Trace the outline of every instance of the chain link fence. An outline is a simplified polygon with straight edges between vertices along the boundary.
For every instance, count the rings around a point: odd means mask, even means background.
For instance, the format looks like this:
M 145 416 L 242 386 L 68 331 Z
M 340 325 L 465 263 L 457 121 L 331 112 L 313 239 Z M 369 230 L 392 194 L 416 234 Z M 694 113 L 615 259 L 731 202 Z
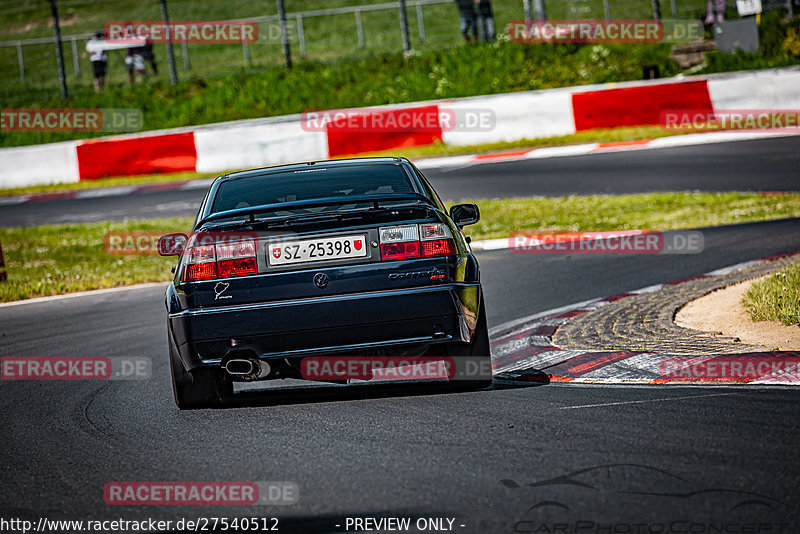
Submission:
M 316 9 L 314 0 L 285 0 L 286 28 L 291 55 L 295 63 L 306 61 L 327 61 L 404 51 L 399 3 L 362 0 L 331 0 L 325 9 Z M 208 43 L 173 45 L 178 80 L 195 76 L 210 79 L 241 71 L 251 71 L 284 64 L 284 55 L 277 1 L 243 0 L 236 2 L 213 2 L 209 0 L 165 0 L 171 21 L 210 20 L 240 20 L 258 23 L 258 40 L 252 43 L 230 44 Z M 5 80 L 0 94 L 5 104 L 51 97 L 58 92 L 59 83 L 51 6 L 44 0 L 25 2 L 2 0 L 0 4 L 0 72 Z M 63 44 L 64 65 L 67 85 L 71 90 L 92 88 L 93 72 L 86 47 L 87 39 L 110 21 L 160 21 L 162 17 L 161 2 L 157 0 L 57 0 Z M 405 0 L 409 42 L 413 51 L 435 50 L 464 43 L 459 27 L 459 11 L 455 0 Z M 545 6 L 548 19 L 569 19 L 608 18 L 645 19 L 653 17 L 653 0 L 546 0 Z M 706 0 L 660 0 L 661 17 L 700 20 L 706 12 Z M 526 0 L 492 0 L 492 6 L 498 37 L 502 38 L 509 21 L 525 19 Z M 125 62 L 126 50 L 110 50 L 108 54 L 107 85 L 124 85 L 129 83 Z M 146 66 L 147 78 L 160 77 L 169 79 L 166 44 L 155 44 L 154 49 L 156 73 L 151 63 Z M 137 74 L 135 83 L 147 83 L 145 77 Z M 729 0 L 727 9 L 735 11 L 733 0 Z

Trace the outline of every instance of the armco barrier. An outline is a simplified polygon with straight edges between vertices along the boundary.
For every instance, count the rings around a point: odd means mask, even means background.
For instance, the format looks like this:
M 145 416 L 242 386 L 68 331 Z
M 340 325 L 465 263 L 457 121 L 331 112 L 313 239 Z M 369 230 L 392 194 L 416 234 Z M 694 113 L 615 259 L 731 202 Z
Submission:
M 322 132 L 305 127 L 299 115 L 238 121 L 168 131 L 144 132 L 140 134 L 0 150 L 0 187 L 4 188 L 97 179 L 103 177 L 179 171 L 216 172 L 296 161 L 324 159 L 328 157 L 421 145 L 439 141 L 449 145 L 468 145 L 564 135 L 591 128 L 659 124 L 661 111 L 676 109 L 722 110 L 763 109 L 800 109 L 800 67 L 771 70 L 544 90 L 417 103 L 351 111 L 374 114 L 381 120 L 396 113 L 426 113 L 433 109 L 441 111 L 491 110 L 496 121 L 492 129 L 477 131 L 443 129 L 412 132 L 361 131 L 333 126 Z

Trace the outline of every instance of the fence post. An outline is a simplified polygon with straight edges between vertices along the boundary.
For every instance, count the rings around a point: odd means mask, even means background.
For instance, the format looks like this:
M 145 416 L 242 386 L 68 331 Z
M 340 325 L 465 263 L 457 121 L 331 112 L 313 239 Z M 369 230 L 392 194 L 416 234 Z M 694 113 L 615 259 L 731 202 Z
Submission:
M 188 45 L 185 41 L 183 42 L 182 43 L 182 49 L 183 61 L 185 70 L 190 70 L 190 62 L 188 49 Z
M 660 20 L 661 16 L 659 0 L 652 0 L 653 16 L 654 20 Z
M 246 34 L 244 25 L 242 27 L 242 42 L 245 65 L 250 66 L 251 62 L 249 47 L 247 40 L 245 36 Z
M 523 4 L 526 22 L 530 22 L 532 19 L 532 13 L 531 0 L 523 0 Z
M 80 65 L 77 46 L 77 38 L 73 36 L 72 41 L 72 46 L 73 64 L 76 77 L 79 77 L 81 72 L 80 69 Z
M 16 48 L 17 48 L 18 66 L 19 64 L 20 78 L 21 82 L 25 82 L 25 70 L 23 54 L 22 45 L 21 43 L 17 43 Z
M 401 29 L 402 34 L 404 51 L 408 52 L 410 49 L 410 43 L 407 17 L 406 4 L 406 0 L 399 0 L 400 17 Z
M 290 46 L 288 35 L 286 20 L 286 15 L 284 3 L 284 0 L 277 0 L 278 10 L 280 22 L 281 35 L 285 60 L 285 65 L 287 69 L 292 69 L 292 64 Z
M 365 39 L 362 22 L 360 9 L 356 8 L 354 12 L 355 14 L 356 26 L 358 38 L 359 45 L 360 49 L 365 47 Z
M 66 99 L 68 95 L 64 67 L 63 53 L 58 12 L 56 0 L 49 0 L 51 6 L 51 10 L 53 18 L 57 59 L 59 75 L 61 98 Z
M 167 35 L 167 52 L 170 69 L 170 77 L 172 85 L 176 85 L 178 81 L 173 48 L 171 29 L 169 23 L 168 9 L 167 8 L 166 0 L 160 0 L 162 17 L 162 21 L 166 27 Z
M 610 20 L 611 16 L 610 15 L 610 11 L 609 0 L 603 0 L 604 17 L 606 20 Z
M 534 5 L 535 15 L 537 19 L 542 20 L 547 20 L 546 9 L 544 0 L 534 0 Z
M 677 10 L 677 5 L 676 0 L 670 0 L 672 17 L 676 19 L 678 15 Z
M 422 43 L 426 40 L 425 28 L 423 14 L 422 4 L 418 1 L 416 4 L 416 11 L 418 24 L 419 34 L 419 38 Z
M 299 13 L 296 17 L 297 23 L 299 44 L 300 48 L 300 53 L 302 57 L 306 57 L 306 44 L 304 34 L 304 30 L 303 17 Z
M 4 270 L 5 266 L 1 245 L 0 246 L 0 281 L 4 281 L 7 280 L 7 272 Z

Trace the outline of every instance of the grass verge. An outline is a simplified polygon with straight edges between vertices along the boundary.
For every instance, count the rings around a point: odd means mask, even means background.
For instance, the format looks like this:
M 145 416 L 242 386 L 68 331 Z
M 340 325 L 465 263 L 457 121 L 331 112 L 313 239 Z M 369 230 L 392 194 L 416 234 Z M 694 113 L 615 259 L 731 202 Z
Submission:
M 743 298 L 743 304 L 753 321 L 779 321 L 785 325 L 800 325 L 800 262 L 796 262 L 786 268 L 752 284 Z
M 482 220 L 466 232 L 475 240 L 504 237 L 517 230 L 560 230 L 564 231 L 634 229 L 668 230 L 800 216 L 800 194 L 768 196 L 752 193 L 655 193 L 635 195 L 545 198 L 541 197 L 478 201 L 482 211 Z M 151 255 L 111 255 L 104 250 L 104 236 L 110 232 L 149 232 L 164 233 L 189 230 L 191 218 L 44 226 L 18 229 L 0 228 L 0 239 L 7 266 L 8 280 L 0 283 L 0 302 L 93 289 L 169 280 L 174 259 Z
M 429 157 L 484 153 L 515 149 L 536 148 L 584 143 L 629 141 L 684 134 L 689 132 L 668 131 L 658 126 L 643 126 L 639 127 L 625 127 L 610 129 L 595 129 L 564 136 L 465 146 L 452 146 L 439 143 L 431 145 L 364 154 L 360 156 L 394 156 L 401 155 L 413 160 Z M 93 181 L 87 181 L 65 184 L 52 184 L 4 189 L 0 189 L 0 197 L 31 194 L 64 192 L 79 189 L 142 185 L 173 182 L 212 177 L 223 173 L 207 174 L 188 172 L 125 177 L 116 177 Z
M 668 230 L 703 227 L 800 216 L 800 193 L 769 196 L 756 193 L 724 193 L 668 192 L 612 196 L 572 196 L 552 198 L 535 197 L 531 198 L 480 200 L 481 221 L 466 232 L 475 239 L 504 238 L 514 231 L 597 231 L 642 229 L 647 230 Z
M 51 225 L 26 228 L 0 228 L 0 242 L 5 259 L 8 280 L 0 283 L 0 298 L 2 302 L 94 289 L 107 288 L 146 282 L 166 281 L 170 279 L 170 268 L 175 263 L 174 258 L 166 258 L 156 255 L 113 255 L 106 252 L 103 238 L 109 232 L 131 232 L 136 231 L 166 233 L 174 231 L 187 231 L 191 226 L 191 218 L 176 218 L 121 222 L 108 222 L 66 225 Z

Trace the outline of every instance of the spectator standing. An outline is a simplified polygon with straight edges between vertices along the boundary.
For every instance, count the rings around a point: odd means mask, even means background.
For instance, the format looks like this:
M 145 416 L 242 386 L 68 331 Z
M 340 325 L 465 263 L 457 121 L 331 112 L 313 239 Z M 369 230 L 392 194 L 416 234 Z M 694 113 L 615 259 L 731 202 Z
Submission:
M 138 73 L 145 77 L 147 76 L 144 59 L 141 52 L 142 48 L 140 47 L 127 48 L 127 54 L 125 60 L 125 64 L 129 79 L 130 84 L 134 85 L 134 72 Z
M 493 42 L 495 39 L 495 24 L 491 4 L 491 0 L 475 0 L 477 6 L 478 22 L 479 33 L 483 42 Z
M 103 31 L 97 31 L 87 43 L 86 48 L 90 55 L 90 61 L 92 62 L 94 77 L 94 89 L 96 93 L 104 89 L 106 72 L 107 72 L 108 55 L 102 45 L 104 44 Z
M 145 45 L 141 49 L 142 55 L 145 61 L 150 64 L 154 75 L 158 75 L 158 67 L 156 59 L 154 54 L 153 47 L 152 39 L 148 35 Z
M 142 54 L 144 46 L 129 46 L 126 52 L 125 65 L 130 84 L 134 86 L 134 72 L 139 73 L 145 78 L 147 75 L 144 58 Z M 136 37 L 132 23 L 127 23 L 126 28 L 125 39 L 134 40 L 137 38 Z
M 726 0 L 707 0 L 706 4 L 707 8 L 707 11 L 704 22 L 704 26 L 710 26 L 716 23 L 720 23 L 725 21 Z
M 459 10 L 460 18 L 460 29 L 463 36 L 466 41 L 469 42 L 473 40 L 477 41 L 477 32 L 476 13 L 474 0 L 455 0 Z

